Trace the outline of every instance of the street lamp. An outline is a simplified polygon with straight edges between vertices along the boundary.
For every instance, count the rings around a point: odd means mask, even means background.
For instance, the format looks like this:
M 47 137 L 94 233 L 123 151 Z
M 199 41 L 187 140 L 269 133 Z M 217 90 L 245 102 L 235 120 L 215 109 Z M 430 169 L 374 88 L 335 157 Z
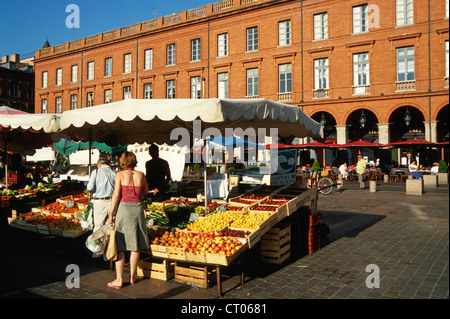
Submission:
M 409 127 L 412 118 L 408 108 L 407 108 L 404 118 L 405 123 L 406 127 Z
M 322 113 L 322 118 L 321 116 L 320 124 L 323 126 L 321 127 L 325 127 L 326 121 L 324 114 L 325 113 Z
M 360 127 L 363 128 L 365 127 L 365 123 L 367 122 L 363 109 L 362 112 L 360 119 L 359 118 Z

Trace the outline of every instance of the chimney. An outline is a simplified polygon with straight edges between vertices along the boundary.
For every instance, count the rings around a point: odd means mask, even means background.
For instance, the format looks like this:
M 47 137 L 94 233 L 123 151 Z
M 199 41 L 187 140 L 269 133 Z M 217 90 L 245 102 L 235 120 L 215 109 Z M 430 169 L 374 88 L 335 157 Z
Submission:
M 9 62 L 9 56 L 8 55 L 4 55 L 3 57 L 2 55 L 2 63 L 6 63 Z
M 18 63 L 20 62 L 20 55 L 18 54 L 13 54 L 10 56 L 11 62 Z

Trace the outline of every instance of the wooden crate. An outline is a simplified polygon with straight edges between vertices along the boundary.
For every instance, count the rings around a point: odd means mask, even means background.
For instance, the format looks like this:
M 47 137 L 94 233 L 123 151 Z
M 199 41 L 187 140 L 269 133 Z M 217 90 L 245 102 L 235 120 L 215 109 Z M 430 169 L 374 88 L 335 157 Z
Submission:
M 281 264 L 290 257 L 291 228 L 289 223 L 280 223 L 261 236 L 261 259 L 263 262 L 270 263 Z
M 195 266 L 191 264 L 179 262 L 175 262 L 175 281 L 181 283 L 192 284 L 197 287 L 204 288 L 209 288 L 215 284 L 217 280 L 216 275 L 216 270 L 209 266 Z
M 261 245 L 264 245 L 266 247 L 275 246 L 279 247 L 284 245 L 285 243 L 290 242 L 291 238 L 291 227 L 290 223 L 285 222 L 277 224 L 275 227 L 272 228 L 262 236 L 261 237 Z
M 166 259 L 162 260 L 155 258 L 148 258 L 138 262 L 137 267 L 137 276 L 147 278 L 156 279 L 158 280 L 167 281 L 174 278 L 174 263 L 167 260 Z
M 76 228 L 76 229 L 64 231 L 63 229 L 62 234 L 63 237 L 72 238 L 76 238 L 88 232 L 85 230 L 80 228 Z
M 148 248 L 148 252 L 146 249 L 146 253 L 153 256 L 158 257 L 164 258 L 168 258 L 167 247 L 158 245 L 155 245 L 151 244 L 149 250 Z
M 290 257 L 290 241 L 281 246 L 265 246 L 261 243 L 261 261 L 267 263 L 281 264 Z
M 181 260 L 187 260 L 186 250 L 184 248 L 168 247 L 167 246 L 167 250 L 168 258 L 172 259 Z
M 37 226 L 37 230 L 39 234 L 50 235 L 50 231 L 48 225 L 46 225 L 38 224 Z

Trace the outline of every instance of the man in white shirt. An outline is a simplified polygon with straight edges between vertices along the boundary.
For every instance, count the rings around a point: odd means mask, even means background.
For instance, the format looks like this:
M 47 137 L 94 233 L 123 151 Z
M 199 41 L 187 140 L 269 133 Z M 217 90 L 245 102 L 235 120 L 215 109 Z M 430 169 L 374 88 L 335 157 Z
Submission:
M 109 160 L 106 158 L 99 158 L 97 165 L 97 169 L 92 172 L 88 183 L 87 188 L 93 195 L 93 214 L 94 226 L 93 233 L 95 231 L 105 224 L 109 216 L 109 212 L 111 204 L 111 199 L 114 191 L 116 171 L 112 170 L 109 164 Z

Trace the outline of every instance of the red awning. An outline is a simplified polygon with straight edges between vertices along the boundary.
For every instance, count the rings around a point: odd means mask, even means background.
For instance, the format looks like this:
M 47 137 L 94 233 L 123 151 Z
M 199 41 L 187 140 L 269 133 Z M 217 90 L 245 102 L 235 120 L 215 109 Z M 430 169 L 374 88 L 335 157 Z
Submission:
M 410 140 L 402 141 L 390 143 L 385 146 L 391 146 L 396 147 L 412 145 L 436 145 L 436 143 L 428 141 L 416 139 L 414 139 Z

